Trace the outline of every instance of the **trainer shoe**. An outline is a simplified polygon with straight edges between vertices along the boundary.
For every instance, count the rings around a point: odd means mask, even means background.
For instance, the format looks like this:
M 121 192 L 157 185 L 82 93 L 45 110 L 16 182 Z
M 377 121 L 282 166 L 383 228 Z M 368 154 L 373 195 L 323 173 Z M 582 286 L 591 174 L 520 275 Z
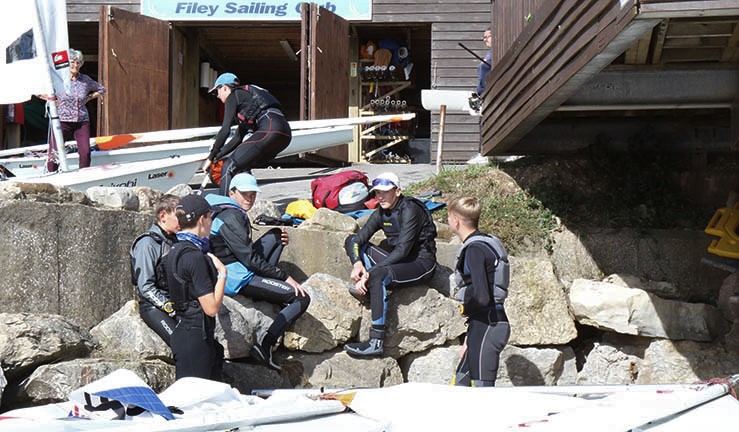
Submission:
M 348 290 L 351 295 L 356 299 L 362 303 L 366 303 L 369 299 L 367 293 L 362 293 L 353 285 L 351 286 L 350 286 Z
M 368 341 L 358 343 L 346 344 L 344 348 L 347 353 L 354 356 L 382 356 L 384 352 L 383 347 L 383 339 L 372 338 Z
M 485 165 L 489 164 L 489 160 L 487 156 L 483 156 L 479 153 L 476 154 L 476 155 L 469 159 L 466 163 L 468 165 Z
M 281 371 L 282 367 L 275 363 L 273 359 L 271 347 L 264 347 L 260 344 L 254 344 L 250 351 L 250 355 L 254 358 L 260 363 L 265 366 L 276 371 Z

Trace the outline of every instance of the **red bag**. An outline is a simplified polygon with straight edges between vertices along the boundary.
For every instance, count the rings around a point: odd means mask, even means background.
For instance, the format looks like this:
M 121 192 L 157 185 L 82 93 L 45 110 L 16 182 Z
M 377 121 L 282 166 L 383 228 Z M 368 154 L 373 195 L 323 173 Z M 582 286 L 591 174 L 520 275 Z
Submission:
M 359 182 L 365 185 L 369 190 L 369 180 L 366 174 L 360 171 L 354 170 L 347 170 L 335 174 L 315 179 L 311 183 L 311 187 L 313 206 L 317 208 L 325 207 L 329 209 L 335 210 L 340 207 L 339 198 L 339 194 L 342 189 L 347 186 L 354 183 Z M 359 205 L 364 208 L 363 201 Z

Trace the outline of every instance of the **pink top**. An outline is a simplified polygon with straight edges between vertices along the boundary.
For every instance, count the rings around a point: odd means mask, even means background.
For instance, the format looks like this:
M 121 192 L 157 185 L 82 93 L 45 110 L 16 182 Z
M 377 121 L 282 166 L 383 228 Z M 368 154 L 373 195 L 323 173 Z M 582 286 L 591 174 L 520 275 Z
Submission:
M 106 91 L 104 87 L 85 74 L 79 73 L 77 79 L 69 81 L 69 89 L 65 94 L 56 95 L 59 101 L 58 110 L 60 121 L 67 122 L 84 122 L 89 121 L 89 115 L 85 103 L 90 94 L 96 92 L 102 94 Z

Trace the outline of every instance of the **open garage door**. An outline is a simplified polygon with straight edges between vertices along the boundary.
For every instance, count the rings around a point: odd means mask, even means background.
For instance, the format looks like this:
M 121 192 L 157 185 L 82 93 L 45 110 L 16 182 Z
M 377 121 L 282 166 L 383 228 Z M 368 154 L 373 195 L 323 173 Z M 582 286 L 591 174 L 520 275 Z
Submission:
M 102 6 L 100 18 L 99 59 L 99 78 L 108 91 L 98 112 L 99 135 L 164 130 L 169 128 L 169 113 L 170 109 L 169 92 L 169 57 L 170 31 L 168 23 L 125 10 L 108 6 Z
M 349 24 L 346 20 L 315 4 L 302 3 L 301 8 L 302 27 L 301 50 L 301 93 L 300 116 L 301 120 L 348 117 L 349 89 Z M 348 161 L 348 149 L 347 144 L 316 152 L 319 157 L 342 161 Z

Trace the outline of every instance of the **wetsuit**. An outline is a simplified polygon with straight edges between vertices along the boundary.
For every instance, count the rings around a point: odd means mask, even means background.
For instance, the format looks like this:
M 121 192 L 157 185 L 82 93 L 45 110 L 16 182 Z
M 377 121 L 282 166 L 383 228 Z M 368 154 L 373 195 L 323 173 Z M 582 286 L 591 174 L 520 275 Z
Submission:
M 132 279 L 137 289 L 140 316 L 145 323 L 160 336 L 160 337 L 169 347 L 171 335 L 176 325 L 172 310 L 166 311 L 170 305 L 166 305 L 170 300 L 166 282 L 166 276 L 160 267 L 161 257 L 169 252 L 177 241 L 176 236 L 166 234 L 159 225 L 153 223 L 148 232 L 138 237 L 133 243 L 130 251 Z
M 382 339 L 384 335 L 386 316 L 389 299 L 387 289 L 410 285 L 432 277 L 436 264 L 436 247 L 435 243 L 436 229 L 430 213 L 420 201 L 401 195 L 395 206 L 388 210 L 379 208 L 371 214 L 367 222 L 358 233 L 347 238 L 345 244 L 346 252 L 353 264 L 361 260 L 369 273 L 367 284 L 370 300 L 372 324 L 370 338 Z M 387 238 L 380 247 L 369 243 L 370 238 L 381 229 Z
M 484 234 L 476 230 L 466 238 L 455 268 L 462 277 L 462 284 L 466 287 L 462 295 L 464 313 L 468 318 L 467 349 L 457 368 L 455 385 L 494 386 L 496 380 L 500 354 L 510 338 L 510 326 L 503 305 L 508 286 L 507 263 L 507 255 L 504 250 L 497 251 L 483 240 Z
M 166 264 L 167 281 L 177 317 L 179 321 L 171 337 L 171 345 L 176 367 L 176 380 L 188 376 L 221 381 L 224 348 L 214 337 L 216 319 L 204 313 L 198 298 L 213 292 L 217 277 L 217 271 L 211 260 L 189 241 L 179 241 L 167 257 Z
M 267 345 L 273 345 L 284 333 L 307 309 L 310 303 L 310 296 L 296 295 L 295 288 L 285 282 L 290 276 L 276 265 L 284 248 L 281 238 L 281 229 L 272 228 L 255 242 L 251 240 L 252 228 L 247 214 L 232 198 L 210 195 L 206 198 L 216 209 L 210 235 L 210 246 L 212 251 L 226 266 L 228 273 L 225 293 L 232 296 L 240 294 L 252 299 L 265 301 L 283 306 L 265 335 Z
M 227 195 L 231 178 L 240 172 L 250 172 L 253 167 L 270 161 L 290 144 L 292 138 L 290 125 L 281 111 L 279 102 L 266 90 L 254 85 L 235 87 L 225 102 L 223 124 L 216 138 L 208 158 L 213 162 L 227 157 L 222 169 L 220 191 L 220 195 Z M 228 143 L 224 146 L 232 124 L 238 124 L 235 134 Z M 250 129 L 254 132 L 242 144 L 242 140 Z

